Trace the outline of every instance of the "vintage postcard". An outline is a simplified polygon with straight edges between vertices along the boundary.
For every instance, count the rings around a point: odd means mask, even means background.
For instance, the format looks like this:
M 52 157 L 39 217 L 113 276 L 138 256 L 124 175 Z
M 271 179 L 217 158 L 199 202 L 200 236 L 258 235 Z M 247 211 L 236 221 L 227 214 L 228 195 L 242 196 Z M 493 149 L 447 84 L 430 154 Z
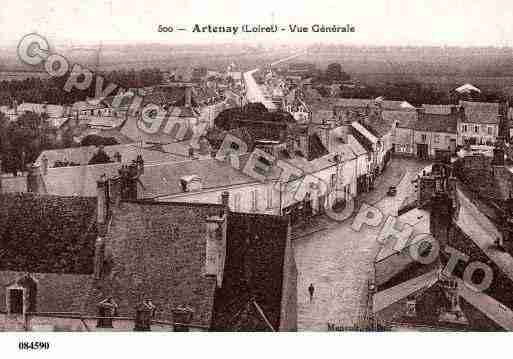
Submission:
M 132 332 L 344 332 L 339 338 L 363 332 L 513 332 L 513 75 L 513 4 L 506 1 L 327 1 L 145 0 L 22 1 L 3 0 L 0 20 L 0 332 L 17 334 L 16 352 L 52 352 L 51 332 L 120 332 L 144 339 Z

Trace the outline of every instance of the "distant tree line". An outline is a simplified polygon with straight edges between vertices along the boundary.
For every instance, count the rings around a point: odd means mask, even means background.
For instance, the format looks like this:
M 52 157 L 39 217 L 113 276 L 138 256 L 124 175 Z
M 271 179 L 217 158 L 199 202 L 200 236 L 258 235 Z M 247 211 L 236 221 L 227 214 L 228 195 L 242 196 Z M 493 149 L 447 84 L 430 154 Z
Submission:
M 86 90 L 80 90 L 74 89 L 70 92 L 64 91 L 64 85 L 69 76 L 69 73 L 61 77 L 48 79 L 34 78 L 27 78 L 23 80 L 0 81 L 0 105 L 11 105 L 15 98 L 19 103 L 24 102 L 42 103 L 47 102 L 51 104 L 71 104 L 78 101 L 82 101 L 89 97 L 94 97 L 95 93 L 95 86 L 94 79 L 91 86 Z M 159 68 L 151 68 L 150 69 L 134 70 L 116 70 L 108 72 L 100 73 L 105 79 L 103 86 L 106 87 L 108 83 L 112 82 L 125 89 L 132 88 L 137 88 L 156 85 L 162 83 L 163 76 Z M 114 94 L 118 91 L 115 89 Z

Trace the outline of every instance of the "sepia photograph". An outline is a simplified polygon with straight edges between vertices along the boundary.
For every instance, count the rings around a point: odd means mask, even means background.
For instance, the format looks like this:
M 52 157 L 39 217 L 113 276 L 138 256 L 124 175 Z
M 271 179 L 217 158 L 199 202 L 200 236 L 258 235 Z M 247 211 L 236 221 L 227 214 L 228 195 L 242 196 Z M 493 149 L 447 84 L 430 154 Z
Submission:
M 164 353 L 182 337 L 187 346 L 173 353 L 187 355 L 203 347 L 207 356 L 213 339 L 238 349 L 238 358 L 252 345 L 269 351 L 275 338 L 286 338 L 289 347 L 308 346 L 303 355 L 334 355 L 313 338 L 329 338 L 352 355 L 384 355 L 380 348 L 417 340 L 431 359 L 451 337 L 471 355 L 474 345 L 513 329 L 513 4 L 507 1 L 318 0 L 314 1 L 154 0 L 2 1 L 0 18 L 0 345 L 12 350 L 13 357 L 27 352 L 85 354 L 77 345 L 108 349 L 145 347 L 145 353 Z

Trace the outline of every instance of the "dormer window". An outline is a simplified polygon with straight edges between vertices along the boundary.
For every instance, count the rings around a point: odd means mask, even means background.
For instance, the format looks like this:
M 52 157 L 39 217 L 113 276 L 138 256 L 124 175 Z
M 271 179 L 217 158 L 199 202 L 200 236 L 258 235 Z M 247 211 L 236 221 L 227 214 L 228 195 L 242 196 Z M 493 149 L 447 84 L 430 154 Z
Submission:
M 118 305 L 112 298 L 108 298 L 98 303 L 97 309 L 98 307 L 98 317 L 97 328 L 113 328 L 113 323 L 112 325 L 113 317 L 117 316 L 117 311 Z
M 6 301 L 8 314 L 17 315 L 24 315 L 29 312 L 36 312 L 37 283 L 31 276 L 27 275 L 18 279 L 6 287 Z
M 406 315 L 409 316 L 416 316 L 416 298 L 413 296 L 409 296 L 406 302 Z
M 8 299 L 9 307 L 9 313 L 12 314 L 23 314 L 23 301 L 24 293 L 23 289 L 9 289 L 8 291 L 9 301 Z

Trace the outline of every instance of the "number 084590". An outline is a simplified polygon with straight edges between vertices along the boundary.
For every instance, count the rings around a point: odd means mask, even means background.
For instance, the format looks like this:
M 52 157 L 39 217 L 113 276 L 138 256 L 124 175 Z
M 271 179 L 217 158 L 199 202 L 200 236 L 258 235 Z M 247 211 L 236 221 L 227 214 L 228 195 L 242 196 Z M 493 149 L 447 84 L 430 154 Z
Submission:
M 49 342 L 27 342 L 21 341 L 23 342 L 19 342 L 18 346 L 20 350 L 47 350 L 51 347 Z

